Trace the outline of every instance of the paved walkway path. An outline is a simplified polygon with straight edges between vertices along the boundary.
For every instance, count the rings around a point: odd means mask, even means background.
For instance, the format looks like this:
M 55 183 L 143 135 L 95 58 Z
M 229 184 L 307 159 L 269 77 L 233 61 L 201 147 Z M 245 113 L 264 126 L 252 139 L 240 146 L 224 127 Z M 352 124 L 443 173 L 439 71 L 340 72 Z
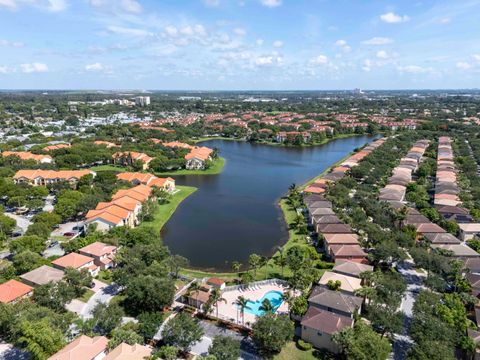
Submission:
M 426 288 L 422 285 L 426 275 L 424 272 L 420 272 L 415 269 L 415 263 L 408 254 L 409 258 L 398 265 L 398 270 L 406 282 L 407 284 L 407 289 L 405 293 L 400 306 L 400 310 L 405 314 L 404 327 L 401 334 L 394 334 L 393 355 L 392 359 L 397 360 L 406 360 L 409 350 L 413 344 L 413 340 L 409 337 L 410 328 L 413 312 L 413 307 L 419 291 Z
M 108 304 L 113 297 L 119 292 L 120 288 L 117 284 L 112 283 L 112 284 L 106 286 L 100 289 L 93 295 L 90 298 L 81 311 L 80 315 L 83 319 L 87 319 L 92 318 L 92 312 L 94 308 L 98 302 Z

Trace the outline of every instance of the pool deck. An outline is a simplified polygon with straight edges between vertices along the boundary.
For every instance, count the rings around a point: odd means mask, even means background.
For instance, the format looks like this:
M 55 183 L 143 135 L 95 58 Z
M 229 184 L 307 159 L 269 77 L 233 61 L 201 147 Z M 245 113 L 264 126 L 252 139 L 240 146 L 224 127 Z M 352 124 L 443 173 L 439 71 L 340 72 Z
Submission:
M 264 295 L 270 291 L 276 291 L 284 293 L 286 289 L 284 286 L 275 284 L 267 284 L 257 285 L 253 284 L 248 288 L 244 290 L 236 290 L 224 291 L 222 296 L 227 302 L 219 302 L 218 307 L 218 316 L 233 323 L 242 324 L 242 317 L 240 311 L 235 304 L 236 301 L 239 296 L 243 296 L 248 300 L 255 301 L 259 301 Z M 253 324 L 256 320 L 256 316 L 253 314 L 245 311 L 244 316 L 244 321 L 246 325 L 247 323 Z M 288 303 L 283 302 L 277 310 L 277 313 L 288 313 Z M 214 308 L 211 314 L 216 314 L 216 309 Z M 238 316 L 238 322 L 236 321 Z

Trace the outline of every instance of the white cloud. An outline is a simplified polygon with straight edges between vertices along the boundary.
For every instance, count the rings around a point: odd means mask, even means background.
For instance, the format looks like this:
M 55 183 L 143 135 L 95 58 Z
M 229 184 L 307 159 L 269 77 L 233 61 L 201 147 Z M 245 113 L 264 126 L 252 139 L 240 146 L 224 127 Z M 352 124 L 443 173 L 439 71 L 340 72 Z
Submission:
M 260 0 L 260 3 L 265 6 L 271 8 L 280 6 L 282 4 L 282 0 Z
M 47 64 L 34 62 L 35 63 L 20 64 L 23 73 L 39 73 L 48 72 L 48 66 L 46 65 Z
M 417 65 L 409 65 L 405 66 L 400 66 L 397 68 L 400 72 L 405 73 L 417 74 L 426 73 L 432 73 L 433 71 L 433 69 L 429 67 L 429 68 L 422 67 Z
M 278 40 L 277 40 L 273 42 L 273 47 L 279 48 L 283 46 L 285 44 L 282 41 Z
M 85 66 L 85 70 L 90 71 L 99 71 L 104 69 L 103 65 L 101 63 L 97 62 L 98 63 L 88 64 Z
M 393 40 L 389 38 L 383 37 L 374 37 L 368 40 L 362 41 L 362 44 L 369 45 L 384 45 L 393 43 Z
M 131 13 L 140 13 L 144 10 L 143 9 L 139 2 L 135 0 L 121 0 L 121 6 L 124 11 Z
M 365 59 L 363 63 L 362 70 L 366 72 L 370 72 L 373 64 L 372 65 L 372 61 L 369 59 Z
M 5 66 L 0 66 L 0 74 L 6 74 L 11 73 L 16 71 L 14 70 L 16 69 Z
M 443 25 L 451 23 L 451 18 L 445 17 L 447 18 L 442 18 L 438 20 L 438 23 Z
M 351 51 L 351 47 L 348 45 L 346 40 L 340 39 L 335 42 L 335 46 L 339 47 L 345 52 L 349 52 Z
M 281 64 L 283 60 L 284 59 L 280 56 L 273 54 L 275 55 L 266 56 L 262 56 L 255 58 L 254 62 L 256 66 L 257 65 L 262 66 L 266 65 Z
M 12 10 L 16 9 L 18 5 L 16 0 L 0 0 L 0 7 L 4 7 L 9 9 Z
M 388 59 L 390 57 L 388 53 L 384 50 L 379 50 L 381 51 L 377 51 L 376 56 L 381 59 Z
M 310 64 L 313 65 L 324 65 L 328 64 L 328 57 L 324 55 L 318 55 L 318 56 L 310 60 Z
M 460 69 L 461 70 L 467 70 L 473 67 L 472 66 L 472 65 L 466 62 L 457 62 L 456 64 L 456 68 Z
M 247 35 L 246 34 L 246 30 L 242 28 L 236 28 L 232 30 L 234 31 L 233 32 L 238 35 L 241 36 Z
M 203 0 L 204 4 L 207 6 L 212 7 L 216 7 L 220 5 L 220 0 Z
M 133 28 L 129 28 L 117 26 L 111 26 L 106 27 L 108 30 L 113 33 L 118 34 L 132 36 L 139 36 L 139 37 L 152 35 L 152 33 L 147 31 L 143 29 Z
M 47 9 L 52 12 L 59 12 L 63 11 L 67 8 L 67 4 L 65 0 L 48 0 L 48 5 Z
M 12 42 L 7 40 L 1 39 L 0 40 L 0 46 L 10 46 L 12 47 L 19 48 L 24 46 L 24 43 L 20 42 Z
M 410 17 L 406 15 L 400 15 L 396 14 L 393 12 L 387 12 L 389 13 L 382 14 L 380 17 L 380 18 L 383 22 L 390 23 L 399 23 L 406 22 L 410 20 Z
M 259 46 L 263 45 L 264 41 L 264 40 L 260 38 L 256 40 L 256 44 Z
M 473 57 L 473 59 L 480 62 L 480 54 L 475 54 L 471 56 Z

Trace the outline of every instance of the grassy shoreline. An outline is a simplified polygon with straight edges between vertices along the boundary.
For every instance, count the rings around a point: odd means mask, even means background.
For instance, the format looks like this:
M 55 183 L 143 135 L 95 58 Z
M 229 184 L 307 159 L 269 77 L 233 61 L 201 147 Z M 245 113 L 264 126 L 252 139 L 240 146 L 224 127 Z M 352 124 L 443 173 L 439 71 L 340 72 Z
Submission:
M 143 221 L 138 227 L 148 227 L 153 229 L 157 232 L 160 232 L 165 223 L 169 220 L 179 205 L 189 196 L 199 189 L 194 187 L 184 186 L 177 186 L 178 192 L 171 197 L 169 203 L 160 205 L 154 214 L 154 219 L 151 221 Z
M 220 156 L 214 160 L 212 165 L 208 169 L 204 170 L 191 170 L 183 169 L 170 172 L 155 172 L 154 175 L 161 177 L 169 176 L 188 175 L 216 175 L 221 173 L 226 163 L 226 159 Z

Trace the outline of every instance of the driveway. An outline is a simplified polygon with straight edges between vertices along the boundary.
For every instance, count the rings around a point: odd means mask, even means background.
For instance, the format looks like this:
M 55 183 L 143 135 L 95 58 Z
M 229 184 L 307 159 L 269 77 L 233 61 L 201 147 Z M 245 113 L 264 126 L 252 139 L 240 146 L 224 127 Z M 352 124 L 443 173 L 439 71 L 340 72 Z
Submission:
M 22 229 L 23 233 L 25 233 L 27 229 L 32 222 L 30 220 L 23 216 L 11 213 L 5 213 L 5 215 L 15 220 L 18 228 Z
M 55 196 L 53 195 L 48 195 L 46 198 L 44 207 L 42 209 L 43 212 L 52 212 L 54 209 L 53 202 L 55 198 Z
M 90 298 L 86 304 L 81 311 L 80 315 L 83 319 L 87 319 L 92 317 L 92 312 L 94 308 L 98 302 L 108 304 L 113 297 L 114 296 L 119 293 L 120 289 L 119 285 L 114 284 L 110 284 L 102 288 L 98 291 L 92 296 Z
M 28 352 L 23 352 L 23 351 L 17 348 L 10 344 L 4 342 L 0 340 L 0 359 L 5 360 L 27 360 L 31 358 Z
M 73 227 L 84 224 L 80 221 L 76 222 L 69 222 L 62 224 L 60 224 L 58 229 L 53 230 L 50 236 L 53 237 L 63 236 L 64 233 L 69 232 L 73 232 Z
M 241 350 L 240 359 L 251 360 L 259 360 L 262 358 L 256 355 L 256 349 L 251 338 L 250 338 L 230 329 L 216 325 L 217 324 L 206 321 L 200 321 L 200 325 L 201 325 L 204 331 L 204 335 L 201 340 L 192 347 L 191 352 L 198 355 L 207 355 L 209 347 L 212 343 L 214 337 L 219 335 L 226 336 L 233 338 L 240 341 L 240 346 Z
M 64 306 L 69 311 L 76 313 L 78 315 L 80 315 L 86 305 L 86 303 L 81 301 L 77 299 L 74 299 Z
M 49 247 L 44 250 L 42 254 L 44 258 L 48 258 L 54 256 L 62 256 L 66 253 L 65 252 L 59 243 L 58 244 L 52 247 Z

